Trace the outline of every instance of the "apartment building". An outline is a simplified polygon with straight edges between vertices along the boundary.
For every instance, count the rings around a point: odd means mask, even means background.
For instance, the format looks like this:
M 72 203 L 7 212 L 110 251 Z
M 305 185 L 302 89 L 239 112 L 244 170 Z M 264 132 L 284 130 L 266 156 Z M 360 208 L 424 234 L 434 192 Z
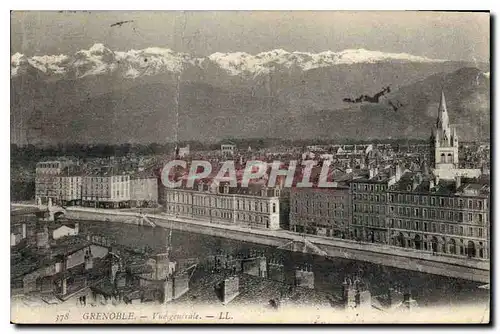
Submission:
M 215 223 L 229 224 L 255 228 L 259 228 L 275 230 L 280 228 L 280 188 L 268 188 L 263 184 L 254 183 L 246 187 L 230 187 L 227 183 L 216 184 L 209 181 L 196 183 L 194 188 L 164 188 L 162 202 L 167 213 L 181 217 L 203 219 Z
M 121 208 L 130 207 L 130 201 L 131 197 L 130 190 L 130 175 L 106 171 L 95 172 L 91 175 L 87 175 L 82 178 L 82 205 L 90 207 L 111 208 Z
M 462 179 L 458 176 L 455 181 L 441 180 L 431 177 L 425 177 L 420 174 L 408 172 L 404 175 L 399 182 L 390 187 L 388 193 L 388 209 L 387 218 L 390 231 L 390 244 L 401 247 L 410 248 L 435 254 L 485 259 L 489 258 L 490 223 L 489 206 L 489 199 L 490 187 L 487 179 Z
M 352 213 L 352 220 L 349 229 L 349 238 L 364 241 L 375 243 L 388 243 L 388 229 L 386 221 L 386 213 L 387 193 L 388 187 L 398 181 L 401 176 L 401 168 L 399 165 L 395 167 L 395 172 L 390 168 L 379 172 L 377 167 L 370 169 L 367 174 L 355 179 L 350 182 Z
M 349 187 L 344 185 L 333 188 L 292 188 L 290 194 L 290 230 L 301 233 L 315 234 L 325 236 L 331 236 L 341 238 L 347 238 L 349 234 L 350 210 L 350 200 Z
M 82 193 L 82 182 L 83 176 L 81 172 L 75 171 L 67 171 L 58 176 L 56 180 L 57 184 L 57 196 L 54 204 L 59 204 L 65 206 L 77 205 L 81 205 Z
M 36 163 L 35 174 L 35 198 L 40 200 L 44 203 L 48 202 L 49 197 L 54 203 L 58 200 L 59 194 L 59 189 L 60 189 L 58 176 L 62 173 L 63 170 L 72 164 L 72 162 L 68 160 L 59 160 L 55 161 L 44 161 Z
M 156 177 L 145 175 L 131 175 L 130 184 L 130 196 L 131 206 L 140 207 L 155 207 L 158 203 L 158 181 Z

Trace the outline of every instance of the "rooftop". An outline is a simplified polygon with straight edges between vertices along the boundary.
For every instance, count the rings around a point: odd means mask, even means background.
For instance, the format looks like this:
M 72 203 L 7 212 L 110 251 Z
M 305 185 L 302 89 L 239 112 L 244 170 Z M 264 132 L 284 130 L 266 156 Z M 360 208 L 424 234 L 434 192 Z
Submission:
M 239 278 L 239 294 L 231 302 L 231 304 L 248 305 L 252 304 L 269 305 L 272 300 L 301 305 L 310 305 L 328 307 L 333 306 L 332 302 L 336 297 L 324 292 L 312 289 L 297 287 L 277 281 L 241 273 L 235 275 Z M 225 279 L 231 276 L 229 271 L 223 271 L 216 273 L 206 272 L 202 272 L 200 277 L 194 279 L 189 291 L 174 303 L 194 302 L 198 304 L 222 304 L 215 287 Z
M 457 184 L 455 180 L 450 180 L 440 179 L 436 185 L 433 176 L 427 176 L 414 172 L 406 172 L 401 178 L 400 180 L 390 187 L 389 191 L 400 192 L 409 192 L 417 194 L 429 194 L 429 193 L 446 196 L 457 195 L 488 196 L 490 192 L 489 178 L 482 177 L 478 179 L 461 178 L 459 187 L 457 189 Z

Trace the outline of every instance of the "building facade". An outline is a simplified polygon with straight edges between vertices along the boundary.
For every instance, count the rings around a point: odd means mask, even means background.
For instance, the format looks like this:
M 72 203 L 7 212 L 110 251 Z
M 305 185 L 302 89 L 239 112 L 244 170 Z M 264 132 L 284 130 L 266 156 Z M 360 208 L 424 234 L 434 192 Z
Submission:
M 64 206 L 75 205 L 81 205 L 82 191 L 82 175 L 75 173 L 69 173 L 66 175 L 59 175 L 57 178 L 57 197 L 55 203 L 60 204 Z
M 202 219 L 215 223 L 220 223 L 275 230 L 280 228 L 280 210 L 279 189 L 269 189 L 265 187 L 232 188 L 227 185 L 216 185 L 205 183 L 198 183 L 194 189 L 170 188 L 165 188 L 162 201 L 164 204 L 165 210 L 168 214 L 175 215 L 180 217 Z
M 130 182 L 130 195 L 131 205 L 138 207 L 152 207 L 157 205 L 158 201 L 158 180 L 152 177 L 148 178 L 144 177 L 136 177 L 132 176 Z
M 290 193 L 290 230 L 295 232 L 313 234 L 343 238 L 348 238 L 350 217 L 350 195 L 348 186 L 340 186 L 335 188 L 293 188 Z
M 352 219 L 349 230 L 349 237 L 352 239 L 376 243 L 388 243 L 388 228 L 386 222 L 386 212 L 387 190 L 390 179 L 384 175 L 377 175 L 370 177 L 365 177 L 352 180 L 350 184 L 352 203 Z
M 442 180 L 437 183 L 432 179 L 423 181 L 421 175 L 413 173 L 406 173 L 400 182 L 392 186 L 388 193 L 388 212 L 387 217 L 390 230 L 390 243 L 395 246 L 414 249 L 435 254 L 484 259 L 489 259 L 490 222 L 489 209 L 489 185 L 475 180 L 466 182 L 458 179 L 454 182 L 447 182 Z
M 106 208 L 117 208 L 130 207 L 130 175 L 106 175 L 102 173 L 95 174 L 97 175 L 84 176 L 82 179 L 82 205 L 84 206 Z
M 231 156 L 235 154 L 236 149 L 236 145 L 233 143 L 228 142 L 226 143 L 221 144 L 221 151 L 222 155 L 227 156 Z
M 71 165 L 71 162 L 67 161 L 45 161 L 37 163 L 35 171 L 35 197 L 37 200 L 39 199 L 44 203 L 48 202 L 49 197 L 53 201 L 57 201 L 59 196 L 59 191 L 60 187 L 59 182 L 60 181 L 58 177 L 67 166 Z

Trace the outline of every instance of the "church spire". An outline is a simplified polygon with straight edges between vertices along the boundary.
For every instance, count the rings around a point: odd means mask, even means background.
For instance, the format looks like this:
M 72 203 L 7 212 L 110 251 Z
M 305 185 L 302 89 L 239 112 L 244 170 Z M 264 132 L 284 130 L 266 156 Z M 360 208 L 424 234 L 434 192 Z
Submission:
M 444 92 L 442 89 L 441 94 L 440 107 L 438 108 L 443 109 L 446 111 L 446 102 Z
M 449 126 L 449 121 L 444 92 L 442 89 L 441 94 L 441 98 L 438 110 L 437 128 L 440 129 L 447 131 Z

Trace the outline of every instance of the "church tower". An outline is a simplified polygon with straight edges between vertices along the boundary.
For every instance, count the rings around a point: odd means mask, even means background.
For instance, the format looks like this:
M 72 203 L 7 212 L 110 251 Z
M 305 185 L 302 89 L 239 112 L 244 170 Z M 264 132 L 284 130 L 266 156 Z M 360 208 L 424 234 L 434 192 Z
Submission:
M 458 138 L 455 127 L 450 126 L 449 121 L 449 115 L 447 110 L 444 92 L 442 92 L 438 111 L 438 115 L 435 129 L 431 135 L 431 160 L 432 166 L 436 169 L 457 169 L 459 164 L 458 157 Z

